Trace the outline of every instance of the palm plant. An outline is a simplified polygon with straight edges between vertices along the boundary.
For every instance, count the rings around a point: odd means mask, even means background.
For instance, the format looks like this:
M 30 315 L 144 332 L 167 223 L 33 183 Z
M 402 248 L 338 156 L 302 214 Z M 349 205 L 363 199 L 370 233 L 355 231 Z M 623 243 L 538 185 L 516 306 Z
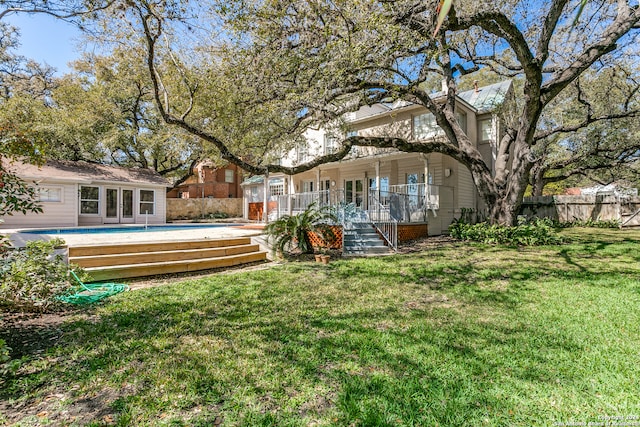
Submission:
M 313 253 L 313 246 L 308 233 L 315 233 L 319 235 L 326 241 L 330 241 L 336 238 L 328 223 L 337 221 L 336 216 L 327 208 L 317 208 L 314 202 L 302 213 L 295 215 L 286 215 L 271 223 L 265 228 L 265 232 L 273 246 L 273 250 L 281 253 L 288 252 L 290 253 L 297 249 L 302 253 Z

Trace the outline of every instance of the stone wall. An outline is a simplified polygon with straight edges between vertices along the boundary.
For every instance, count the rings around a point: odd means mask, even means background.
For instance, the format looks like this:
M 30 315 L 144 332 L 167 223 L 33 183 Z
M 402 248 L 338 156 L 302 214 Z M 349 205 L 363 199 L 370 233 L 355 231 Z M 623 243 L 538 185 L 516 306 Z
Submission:
M 226 214 L 230 217 L 242 217 L 243 199 L 239 198 L 221 198 L 187 199 L 175 199 L 167 198 L 167 221 L 182 219 L 195 219 L 206 218 L 213 214 L 222 212 Z
M 640 226 L 640 197 L 636 196 L 626 197 L 620 197 L 613 195 L 582 195 L 580 196 L 546 196 L 525 198 L 522 206 L 521 213 L 529 217 L 549 218 L 563 222 L 595 220 L 618 220 L 628 226 Z

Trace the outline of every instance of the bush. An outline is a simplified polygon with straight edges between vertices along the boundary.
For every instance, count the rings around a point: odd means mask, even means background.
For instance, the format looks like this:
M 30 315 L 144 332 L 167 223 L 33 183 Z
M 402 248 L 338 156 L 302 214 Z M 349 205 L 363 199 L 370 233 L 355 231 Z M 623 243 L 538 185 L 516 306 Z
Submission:
M 585 227 L 594 228 L 606 228 L 615 229 L 620 228 L 620 221 L 615 219 L 609 220 L 599 220 L 589 219 L 587 220 L 577 220 L 565 222 L 554 221 L 554 226 L 557 228 Z
M 69 267 L 61 255 L 53 255 L 54 249 L 65 243 L 60 239 L 54 239 L 50 241 L 36 241 L 28 242 L 25 248 L 7 251 L 3 253 L 0 262 L 0 305 L 11 311 L 46 311 L 58 303 L 57 297 L 67 292 L 71 286 L 68 280 Z
M 527 246 L 557 244 L 562 243 L 562 239 L 557 235 L 548 220 L 540 220 L 536 219 L 531 222 L 527 222 L 516 226 L 511 226 L 491 225 L 485 222 L 471 225 L 463 221 L 457 221 L 451 224 L 449 231 L 451 236 L 458 239 L 468 241 L 474 241 L 491 244 L 499 244 Z
M 229 218 L 229 215 L 227 213 L 218 211 L 210 214 L 208 216 L 209 219 L 224 219 Z

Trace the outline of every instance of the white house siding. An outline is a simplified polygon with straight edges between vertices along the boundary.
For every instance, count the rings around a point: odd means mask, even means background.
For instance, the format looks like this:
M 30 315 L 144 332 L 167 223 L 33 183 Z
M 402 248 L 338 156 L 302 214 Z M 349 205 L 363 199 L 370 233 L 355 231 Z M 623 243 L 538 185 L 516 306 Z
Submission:
M 428 211 L 428 231 L 429 235 L 435 235 L 448 234 L 448 227 L 454 219 L 454 205 L 455 191 L 454 187 L 444 186 L 439 187 L 439 208 L 434 216 L 432 211 Z
M 458 179 L 457 192 L 457 209 L 466 208 L 476 208 L 475 199 L 476 190 L 473 182 L 471 174 L 467 168 L 463 165 L 458 163 L 457 172 Z
M 110 224 L 116 225 L 120 223 L 153 224 L 164 224 L 166 221 L 166 187 L 161 187 L 145 186 L 144 184 L 136 185 L 121 183 L 111 183 L 107 184 L 101 183 L 92 183 L 90 184 L 82 184 L 86 186 L 99 187 L 100 196 L 99 207 L 99 214 L 82 214 L 78 213 L 78 225 L 83 226 L 90 226 Z M 106 197 L 107 189 L 133 190 L 133 221 L 128 221 L 122 218 L 107 219 L 106 212 L 107 208 L 106 203 Z M 140 190 L 149 190 L 154 191 L 155 207 L 153 215 L 146 216 L 140 209 Z M 120 207 L 119 208 L 119 214 L 121 214 Z M 121 206 L 122 201 L 118 202 Z
M 146 215 L 140 211 L 139 190 L 155 190 L 155 210 L 154 215 L 148 215 L 148 224 L 164 224 L 166 221 L 166 192 L 165 187 L 160 188 L 148 187 L 141 187 L 130 187 L 135 188 L 134 199 L 136 201 L 134 206 L 135 220 L 136 224 L 144 224 Z
M 38 214 L 32 213 L 28 213 L 25 215 L 21 213 L 14 213 L 13 215 L 3 217 L 4 223 L 0 225 L 1 228 L 33 228 L 62 227 L 70 227 L 77 226 L 77 214 L 76 210 L 77 196 L 77 184 L 53 182 L 42 182 L 39 187 L 57 187 L 62 189 L 62 202 L 43 202 L 39 205 L 43 208 L 43 212 Z

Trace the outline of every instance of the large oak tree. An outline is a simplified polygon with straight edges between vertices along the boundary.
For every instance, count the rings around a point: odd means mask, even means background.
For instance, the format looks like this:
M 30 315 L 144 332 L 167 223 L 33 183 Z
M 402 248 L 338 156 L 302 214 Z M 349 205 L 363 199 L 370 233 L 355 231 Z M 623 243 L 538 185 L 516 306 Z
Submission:
M 576 23 L 576 11 L 582 1 L 548 1 L 456 2 L 438 33 L 434 36 L 437 2 L 412 0 L 254 1 L 239 0 L 212 5 L 209 23 L 217 24 L 207 37 L 182 37 L 177 22 L 184 23 L 184 9 L 165 1 L 136 1 L 124 14 L 147 40 L 147 64 L 154 87 L 156 101 L 164 120 L 214 145 L 226 159 L 253 173 L 280 172 L 295 174 L 344 157 L 353 145 L 393 148 L 408 152 L 440 152 L 456 159 L 468 168 L 492 223 L 513 223 L 533 169 L 545 160 L 537 148 L 539 141 L 567 130 L 565 125 L 541 120 L 559 96 L 574 87 L 584 73 L 597 73 L 616 63 L 637 63 L 640 11 L 636 1 L 589 1 Z M 446 137 L 423 140 L 409 140 L 390 135 L 346 138 L 340 151 L 291 168 L 270 162 L 268 154 L 289 143 L 311 123 L 334 122 L 345 112 L 388 97 L 420 104 L 432 112 Z M 522 79 L 514 112 L 504 117 L 504 130 L 494 150 L 498 155 L 490 168 L 456 121 L 454 111 L 457 77 L 474 75 L 487 67 L 500 74 Z M 183 77 L 180 85 L 169 85 L 159 70 L 167 70 L 166 64 L 171 62 Z M 431 97 L 430 82 L 444 79 L 447 91 L 438 98 Z M 185 52 L 197 52 L 199 56 L 179 55 Z

